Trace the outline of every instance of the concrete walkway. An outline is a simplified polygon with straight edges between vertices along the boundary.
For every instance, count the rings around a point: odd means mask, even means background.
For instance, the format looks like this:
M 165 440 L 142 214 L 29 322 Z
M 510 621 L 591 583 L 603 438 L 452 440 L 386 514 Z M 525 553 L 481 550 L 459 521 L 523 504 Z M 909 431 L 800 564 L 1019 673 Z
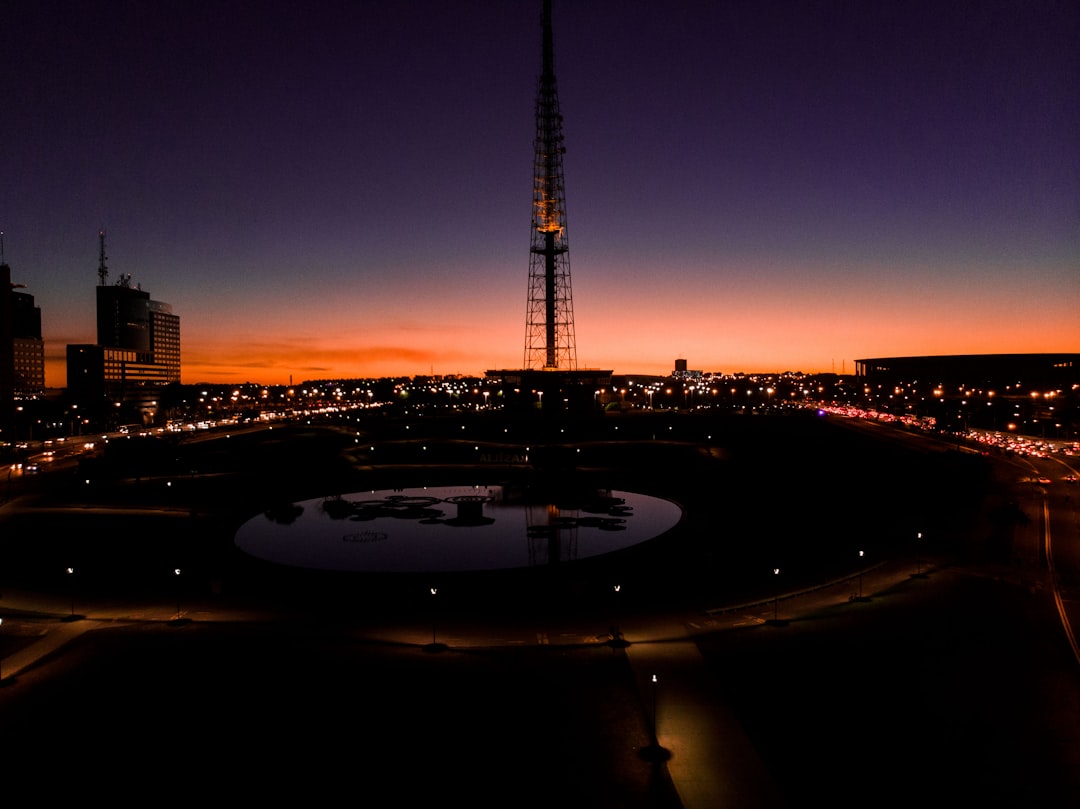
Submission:
M 667 767 L 684 809 L 718 809 L 722 807 L 737 807 L 741 809 L 764 809 L 783 805 L 761 760 L 729 707 L 717 694 L 702 657 L 683 622 L 672 616 L 640 619 L 629 624 L 623 636 L 629 643 L 627 654 L 647 711 L 653 714 L 655 736 L 661 749 L 667 757 Z
M 0 660 L 0 686 L 15 678 L 84 633 L 103 627 L 129 623 L 153 623 L 166 624 L 180 621 L 197 620 L 260 621 L 270 619 L 268 614 L 234 609 L 209 611 L 184 609 L 178 613 L 176 606 L 164 602 L 151 604 L 95 604 L 86 609 L 80 606 L 73 610 L 71 604 L 60 597 L 28 591 L 5 589 L 0 596 L 0 632 L 30 638 L 15 651 Z
M 657 744 L 640 752 L 643 758 L 664 763 L 684 809 L 716 809 L 728 806 L 743 809 L 772 809 L 785 805 L 765 766 L 724 695 L 720 693 L 695 642 L 694 635 L 749 624 L 765 624 L 772 619 L 776 605 L 772 600 L 695 615 L 679 614 L 624 615 L 621 627 L 625 652 Z M 168 605 L 96 605 L 86 616 L 71 621 L 70 605 L 57 597 L 7 590 L 0 601 L 0 613 L 9 616 L 0 631 L 11 629 L 34 637 L 0 662 L 0 683 L 5 685 L 43 659 L 88 630 L 130 621 L 169 623 L 178 619 L 177 609 Z M 790 618 L 850 599 L 852 581 L 843 580 L 779 599 L 783 618 Z M 884 564 L 865 573 L 861 584 L 868 597 L 911 577 L 912 570 Z M 251 611 L 183 611 L 183 618 L 199 621 L 259 621 L 270 617 Z M 403 628 L 386 627 L 393 640 L 402 641 Z M 415 626 L 403 643 L 416 646 Z M 463 637 L 453 640 L 468 645 L 471 639 Z
M 716 609 L 688 622 L 687 615 L 640 616 L 623 622 L 627 655 L 650 719 L 654 719 L 657 741 L 684 809 L 717 809 L 724 806 L 742 809 L 772 809 L 785 805 L 770 775 L 736 716 L 712 677 L 694 639 L 695 634 L 773 622 L 778 609 L 780 623 L 839 604 L 849 603 L 861 589 L 865 600 L 910 579 L 915 571 L 905 564 L 883 563 L 867 568 L 860 577 L 850 576 L 765 601 Z
M 11 680 L 40 660 L 59 649 L 95 625 L 90 622 L 82 620 L 68 622 L 54 621 L 36 631 L 37 639 L 25 645 L 8 657 L 0 661 L 0 683 Z

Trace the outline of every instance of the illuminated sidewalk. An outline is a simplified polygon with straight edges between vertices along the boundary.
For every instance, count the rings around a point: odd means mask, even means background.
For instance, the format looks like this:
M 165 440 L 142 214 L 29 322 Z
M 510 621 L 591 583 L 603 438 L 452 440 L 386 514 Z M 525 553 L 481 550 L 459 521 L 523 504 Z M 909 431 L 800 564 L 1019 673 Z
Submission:
M 717 694 L 702 657 L 683 623 L 676 617 L 635 617 L 624 630 L 624 638 L 631 643 L 626 650 L 645 708 L 660 747 L 666 756 L 666 765 L 684 809 L 715 809 L 720 806 L 747 809 L 783 806 L 782 801 L 756 751 L 729 707 Z

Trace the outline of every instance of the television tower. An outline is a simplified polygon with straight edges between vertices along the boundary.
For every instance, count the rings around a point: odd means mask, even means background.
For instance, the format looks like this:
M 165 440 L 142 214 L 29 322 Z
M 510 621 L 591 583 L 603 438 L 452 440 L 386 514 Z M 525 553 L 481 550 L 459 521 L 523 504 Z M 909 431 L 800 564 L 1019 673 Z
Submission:
M 568 252 L 564 187 L 562 122 L 556 86 L 550 0 L 543 0 L 542 27 L 542 72 L 539 78 L 535 109 L 536 125 L 530 254 L 524 361 L 521 368 L 487 370 L 486 376 L 500 385 L 500 393 L 506 406 L 539 411 L 547 415 L 566 413 L 581 414 L 600 410 L 600 395 L 611 386 L 611 369 L 578 368 Z
M 555 74 L 550 0 L 543 0 L 542 74 L 539 79 L 536 103 L 536 126 L 531 237 L 524 368 L 534 370 L 577 370 L 577 363 L 567 237 L 564 186 L 562 117 L 560 113 Z

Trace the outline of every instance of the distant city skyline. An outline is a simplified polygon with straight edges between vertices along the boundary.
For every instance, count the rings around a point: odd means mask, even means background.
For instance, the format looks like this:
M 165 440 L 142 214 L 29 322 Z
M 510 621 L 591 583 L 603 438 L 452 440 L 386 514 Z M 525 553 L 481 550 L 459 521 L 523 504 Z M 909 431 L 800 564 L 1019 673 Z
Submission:
M 555 66 L 566 136 L 566 201 L 579 365 L 628 373 L 669 374 L 677 357 L 706 372 L 852 371 L 858 357 L 1080 351 L 1080 141 L 1080 10 L 1073 2 L 673 3 L 553 0 Z M 285 384 L 309 379 L 462 374 L 520 366 L 524 347 L 535 95 L 541 53 L 540 0 L 376 3 L 261 3 L 17 2 L 0 11 L 8 42 L 0 56 L 8 130 L 0 160 L 5 261 L 41 309 L 48 387 L 66 385 L 65 346 L 94 341 L 99 229 L 106 231 L 110 283 L 123 275 L 172 307 L 181 320 L 182 382 Z

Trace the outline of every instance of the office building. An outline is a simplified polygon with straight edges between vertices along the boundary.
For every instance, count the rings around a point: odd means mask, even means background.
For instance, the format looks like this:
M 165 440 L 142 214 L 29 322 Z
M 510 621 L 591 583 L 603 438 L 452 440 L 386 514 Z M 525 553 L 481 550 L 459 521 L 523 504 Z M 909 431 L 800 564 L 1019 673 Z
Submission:
M 13 291 L 11 297 L 12 347 L 13 359 L 13 381 L 14 395 L 16 399 L 36 399 L 43 395 L 45 387 L 44 360 L 44 343 L 42 337 L 40 308 L 35 305 L 34 295 Z
M 6 440 L 12 431 L 14 424 L 14 354 L 13 350 L 12 291 L 10 267 L 0 260 L 0 441 Z
M 108 423 L 151 423 L 158 414 L 162 390 L 168 385 L 180 382 L 180 323 L 169 304 L 151 299 L 149 293 L 131 284 L 131 275 L 121 275 L 116 284 L 108 285 L 102 232 L 99 271 L 99 284 L 96 288 L 97 322 L 97 344 L 67 345 L 68 392 L 71 398 L 89 413 L 91 418 L 103 419 Z
M 44 346 L 41 334 L 41 314 L 31 294 L 15 291 L 24 285 L 12 283 L 10 266 L 0 258 L 0 442 L 12 439 L 15 435 L 15 420 L 20 401 L 39 399 L 44 395 Z

